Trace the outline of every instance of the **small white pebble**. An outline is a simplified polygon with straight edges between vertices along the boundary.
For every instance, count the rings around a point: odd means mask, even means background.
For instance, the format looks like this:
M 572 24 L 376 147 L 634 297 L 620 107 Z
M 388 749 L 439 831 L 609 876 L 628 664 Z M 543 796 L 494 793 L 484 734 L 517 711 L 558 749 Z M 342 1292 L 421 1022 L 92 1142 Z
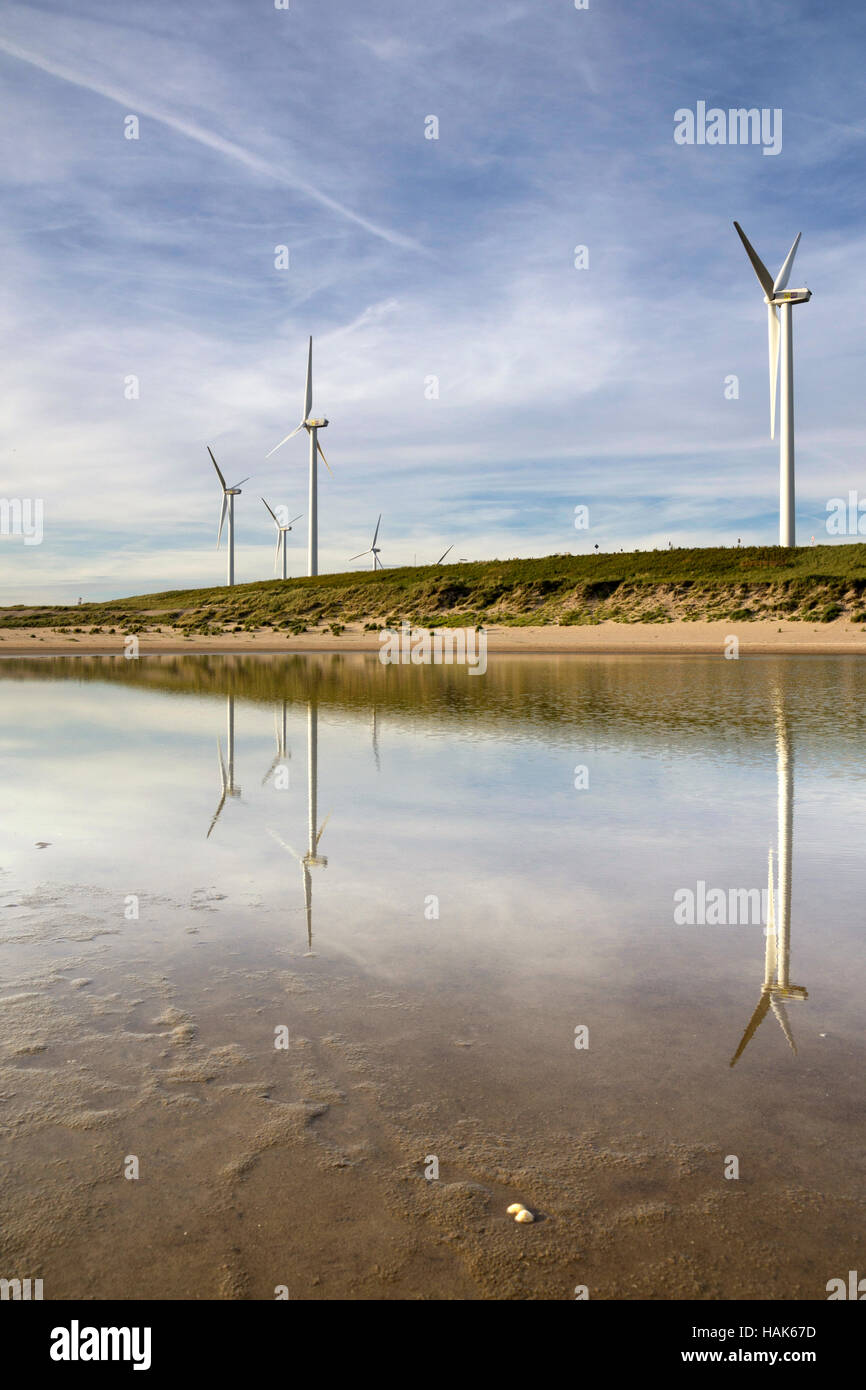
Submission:
M 515 1221 L 519 1223 L 530 1223 L 534 1221 L 534 1217 L 531 1212 L 524 1208 L 515 1213 Z
M 507 1214 L 515 1215 L 522 1210 L 524 1210 L 522 1203 L 517 1202 L 510 1205 L 507 1209 Z

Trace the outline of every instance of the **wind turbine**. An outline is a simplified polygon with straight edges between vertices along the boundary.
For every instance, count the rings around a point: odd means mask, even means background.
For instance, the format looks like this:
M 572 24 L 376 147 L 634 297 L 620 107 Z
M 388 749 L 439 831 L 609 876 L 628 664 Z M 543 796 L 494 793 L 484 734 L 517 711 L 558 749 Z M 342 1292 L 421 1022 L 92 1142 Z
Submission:
M 271 515 L 277 528 L 278 535 L 274 565 L 275 572 L 279 569 L 280 557 L 282 557 L 282 580 L 287 579 L 287 535 L 292 529 L 293 523 L 301 518 L 302 514 L 292 518 L 290 522 L 282 525 L 277 516 L 266 500 L 262 497 L 262 501 Z
M 308 575 L 313 576 L 318 575 L 317 489 L 317 459 L 319 454 L 329 471 L 331 471 L 318 440 L 318 430 L 327 427 L 330 422 L 325 418 L 312 418 L 312 338 L 310 336 L 302 421 L 265 456 L 269 458 L 303 428 L 308 432 L 310 449 L 309 462 Z
M 435 563 L 437 565 L 441 564 L 453 548 L 453 543 L 448 548 L 439 558 Z
M 764 975 L 759 1000 L 730 1065 L 735 1065 L 768 1012 L 772 1010 L 793 1052 L 797 1051 L 790 1028 L 785 1007 L 786 1001 L 808 999 L 807 989 L 789 983 L 793 829 L 793 768 L 788 727 L 782 709 L 777 707 L 778 852 L 778 903 L 774 892 L 772 848 L 769 853 L 768 878 L 768 917 L 766 932 Z
M 208 451 L 222 487 L 223 495 L 217 543 L 219 549 L 224 521 L 228 512 L 228 562 L 227 585 L 231 587 L 234 583 L 234 497 L 241 494 L 241 483 L 247 481 L 248 477 L 232 487 L 228 487 L 224 477 L 209 446 L 207 446 Z
M 801 234 L 797 236 L 778 274 L 774 280 L 748 240 L 739 223 L 735 221 L 734 226 L 741 240 L 761 286 L 768 309 L 770 408 L 771 439 L 775 437 L 776 397 L 781 352 L 780 452 L 780 545 L 786 547 L 795 546 L 794 419 L 793 344 L 792 308 L 794 304 L 807 303 L 812 295 L 807 288 L 788 290 L 787 286 Z
M 218 739 L 218 756 L 221 786 L 221 797 L 205 838 L 209 838 L 228 798 L 236 799 L 241 797 L 241 788 L 235 786 L 234 779 L 234 695 L 227 695 L 227 766 L 223 759 L 221 740 Z
M 373 554 L 373 567 L 374 571 L 385 567 L 379 559 L 380 550 L 376 545 L 379 529 L 381 522 L 382 516 L 380 513 L 377 523 L 372 543 L 370 548 L 356 556 L 350 557 L 349 562 L 362 558 L 368 554 Z
M 308 796 L 308 843 L 306 852 L 301 855 L 271 830 L 272 837 L 297 859 L 301 867 L 307 929 L 308 946 L 307 955 L 312 957 L 312 885 L 311 868 L 328 866 L 328 858 L 318 853 L 319 843 L 330 815 L 328 815 L 317 830 L 318 809 L 317 802 L 317 756 L 318 706 L 311 700 L 308 705 L 307 746 Z

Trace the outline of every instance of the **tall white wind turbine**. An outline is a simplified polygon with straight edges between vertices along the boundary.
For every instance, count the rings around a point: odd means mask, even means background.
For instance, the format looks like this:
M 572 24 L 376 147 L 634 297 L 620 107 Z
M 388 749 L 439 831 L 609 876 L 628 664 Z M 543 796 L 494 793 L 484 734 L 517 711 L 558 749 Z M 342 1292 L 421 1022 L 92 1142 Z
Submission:
M 275 513 L 266 500 L 262 497 L 263 502 L 274 521 L 278 534 L 274 565 L 275 574 L 277 572 L 282 558 L 282 579 L 287 579 L 287 535 L 292 529 L 293 523 L 301 518 L 301 514 L 292 518 L 287 524 L 282 524 Z
M 382 517 L 380 513 L 376 526 L 371 546 L 369 549 L 357 555 L 350 557 L 349 562 L 362 558 L 369 554 L 373 555 L 373 567 L 374 571 L 385 567 L 379 559 L 380 551 L 376 544 L 377 539 Z
M 231 587 L 234 583 L 234 500 L 235 496 L 241 495 L 241 484 L 249 479 L 245 478 L 232 487 L 228 487 L 224 477 L 209 446 L 206 446 L 219 479 L 223 494 L 217 542 L 217 550 L 220 545 L 223 525 L 228 514 L 228 523 L 227 539 L 228 549 L 227 574 L 227 585 Z
M 787 547 L 795 546 L 794 417 L 793 352 L 792 308 L 794 304 L 807 303 L 812 295 L 807 288 L 788 290 L 787 286 L 801 234 L 797 236 L 778 274 L 774 280 L 748 240 L 739 223 L 735 221 L 734 226 L 742 242 L 763 291 L 768 311 L 770 399 L 770 435 L 775 439 L 776 398 L 781 354 L 780 449 L 780 546 Z
M 318 430 L 327 427 L 330 422 L 325 418 L 312 418 L 312 338 L 310 336 L 302 421 L 267 454 L 267 459 L 302 429 L 306 429 L 309 437 L 309 497 L 308 530 L 308 576 L 318 575 L 317 484 L 317 459 L 320 454 L 326 468 L 331 471 L 318 440 Z

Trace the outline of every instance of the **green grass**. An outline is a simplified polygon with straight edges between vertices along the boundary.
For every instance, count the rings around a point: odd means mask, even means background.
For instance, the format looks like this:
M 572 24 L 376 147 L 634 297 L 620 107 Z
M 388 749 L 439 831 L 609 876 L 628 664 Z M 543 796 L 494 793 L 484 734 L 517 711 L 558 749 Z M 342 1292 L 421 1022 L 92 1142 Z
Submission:
M 847 544 L 787 549 L 776 547 L 676 549 L 484 562 L 347 573 L 206 589 L 175 590 L 71 607 L 17 606 L 0 610 L 0 625 L 7 627 L 64 627 L 82 634 L 99 627 L 124 633 L 170 629 L 217 634 L 273 627 L 298 634 L 316 626 L 343 628 L 352 622 L 370 630 L 408 620 L 427 626 L 583 624 L 603 621 L 650 622 L 705 618 L 744 621 L 769 617 L 829 622 L 841 616 L 862 620 L 866 598 L 866 544 Z

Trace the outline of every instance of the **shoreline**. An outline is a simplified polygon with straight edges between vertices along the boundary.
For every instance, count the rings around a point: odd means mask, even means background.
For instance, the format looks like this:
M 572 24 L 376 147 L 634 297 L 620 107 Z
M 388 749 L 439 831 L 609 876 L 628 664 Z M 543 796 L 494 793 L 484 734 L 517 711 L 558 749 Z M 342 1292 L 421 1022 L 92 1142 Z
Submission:
M 732 636 L 737 639 L 740 655 L 866 655 L 866 628 L 839 618 L 830 625 L 772 620 L 741 623 L 676 621 L 658 624 L 600 623 L 596 625 L 517 627 L 490 625 L 485 629 L 488 655 L 723 655 Z M 139 636 L 139 655 L 221 654 L 225 655 L 331 653 L 378 653 L 382 647 L 378 635 L 350 625 L 338 637 L 323 628 L 294 636 L 264 628 L 255 632 L 186 638 L 178 632 L 144 633 Z M 56 633 L 42 629 L 0 629 L 0 657 L 92 655 L 124 655 L 124 636 Z

